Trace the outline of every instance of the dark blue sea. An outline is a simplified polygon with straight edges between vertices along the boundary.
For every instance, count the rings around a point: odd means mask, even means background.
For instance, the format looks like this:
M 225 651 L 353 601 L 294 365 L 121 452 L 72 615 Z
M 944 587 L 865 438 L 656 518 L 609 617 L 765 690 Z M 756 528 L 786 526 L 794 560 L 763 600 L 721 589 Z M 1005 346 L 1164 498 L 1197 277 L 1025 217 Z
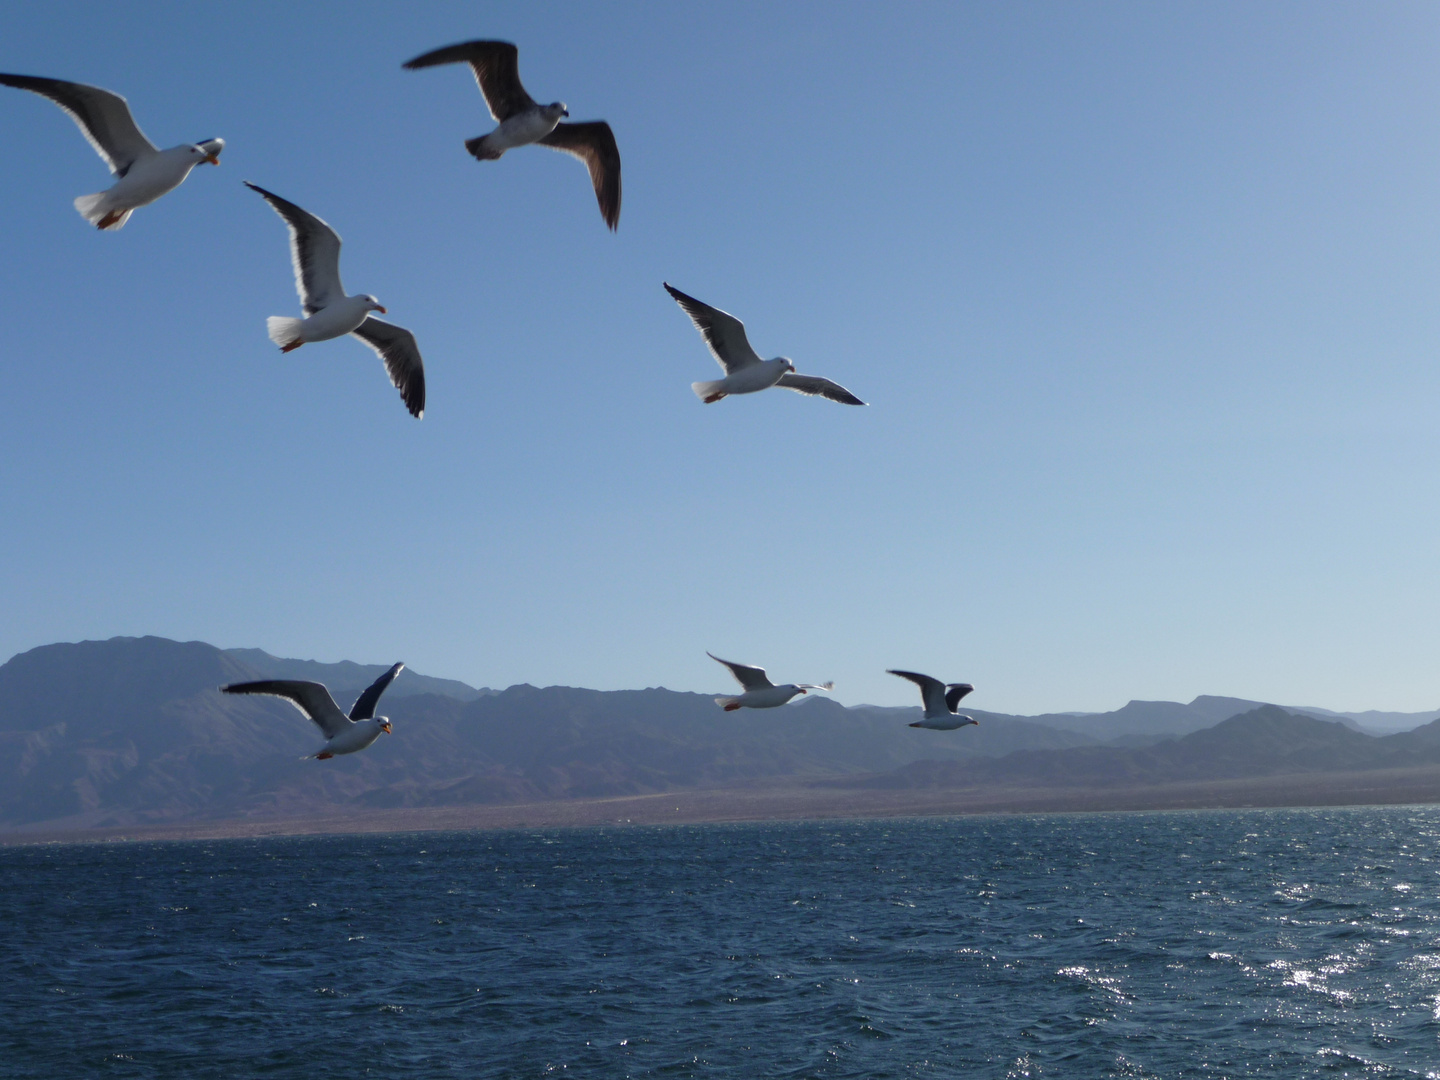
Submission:
M 1371 809 L 991 817 L 16 847 L 0 849 L 0 1075 L 8 1078 L 483 1077 L 1440 1077 L 1440 807 Z

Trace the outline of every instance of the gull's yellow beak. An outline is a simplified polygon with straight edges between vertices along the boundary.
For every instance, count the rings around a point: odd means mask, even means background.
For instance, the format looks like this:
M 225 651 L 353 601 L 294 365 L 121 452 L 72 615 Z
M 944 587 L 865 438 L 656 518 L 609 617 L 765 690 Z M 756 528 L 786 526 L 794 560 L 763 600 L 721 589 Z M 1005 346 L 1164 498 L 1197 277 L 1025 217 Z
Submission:
M 212 165 L 216 165 L 220 164 L 218 155 L 213 154 L 206 157 L 204 161 Z
M 384 314 L 388 314 L 387 309 L 383 306 L 378 306 L 377 304 L 377 309 L 380 313 Z
M 388 734 L 392 733 L 392 729 L 391 724 L 387 721 L 382 722 L 382 728 L 384 732 Z

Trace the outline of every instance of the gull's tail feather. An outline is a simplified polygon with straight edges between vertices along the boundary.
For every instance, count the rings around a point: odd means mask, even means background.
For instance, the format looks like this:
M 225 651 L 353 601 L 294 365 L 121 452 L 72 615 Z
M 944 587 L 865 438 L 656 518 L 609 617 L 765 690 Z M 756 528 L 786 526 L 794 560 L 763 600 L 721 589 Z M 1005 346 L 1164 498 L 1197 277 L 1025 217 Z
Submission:
M 289 351 L 303 344 L 302 329 L 303 320 L 291 317 L 272 316 L 267 318 L 267 329 L 270 339 L 284 351 Z
M 123 227 L 132 212 L 128 210 L 117 212 L 109 207 L 106 192 L 77 197 L 74 201 L 75 208 L 86 220 L 103 230 L 114 231 Z
M 480 160 L 494 160 L 499 159 L 505 151 L 495 149 L 487 143 L 488 136 L 482 136 L 466 140 L 465 147 L 473 156 Z
M 740 698 L 732 696 L 719 696 L 714 699 L 717 705 L 721 706 L 726 711 L 734 711 L 740 708 Z
M 721 390 L 724 380 L 692 383 L 692 390 L 702 401 L 708 404 L 720 400 L 727 395 Z

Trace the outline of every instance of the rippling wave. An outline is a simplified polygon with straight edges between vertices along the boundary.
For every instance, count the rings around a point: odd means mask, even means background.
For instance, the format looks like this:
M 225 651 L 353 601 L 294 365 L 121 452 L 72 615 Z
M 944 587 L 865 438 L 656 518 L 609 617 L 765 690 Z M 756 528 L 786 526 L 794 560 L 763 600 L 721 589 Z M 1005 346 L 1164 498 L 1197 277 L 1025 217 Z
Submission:
M 1440 1077 L 1440 809 L 1380 809 L 1000 817 L 0 848 L 0 1074 L 9 1077 L 827 1077 Z

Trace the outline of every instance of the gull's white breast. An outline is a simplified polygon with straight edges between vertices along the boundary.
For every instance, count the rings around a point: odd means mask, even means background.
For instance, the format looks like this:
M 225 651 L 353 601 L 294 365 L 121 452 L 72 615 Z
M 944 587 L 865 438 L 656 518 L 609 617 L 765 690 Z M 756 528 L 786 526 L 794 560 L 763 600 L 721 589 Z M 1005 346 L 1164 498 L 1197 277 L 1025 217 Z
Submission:
M 729 394 L 739 394 L 757 392 L 774 386 L 789 370 L 787 362 L 778 358 L 745 367 L 725 377 L 722 381 L 725 392 Z
M 502 152 L 509 149 L 534 143 L 552 132 L 559 122 L 559 117 L 548 119 L 541 110 L 536 109 L 514 115 L 502 122 L 495 131 L 486 138 L 486 146 Z
M 357 721 L 353 726 L 343 731 L 325 745 L 325 750 L 335 755 L 352 753 L 365 749 L 377 740 L 383 730 L 376 720 Z
M 327 340 L 351 333 L 365 320 L 369 313 L 369 301 L 367 296 L 347 296 L 334 302 L 302 321 L 302 337 L 308 342 Z
M 149 204 L 180 185 L 195 165 L 205 159 L 196 157 L 187 145 L 144 156 L 134 161 L 129 170 L 109 191 L 110 204 L 117 209 L 132 209 Z
M 746 692 L 739 697 L 739 702 L 744 706 L 752 708 L 761 708 L 776 707 L 786 704 L 789 700 L 802 692 L 794 687 L 788 685 L 765 688 Z

